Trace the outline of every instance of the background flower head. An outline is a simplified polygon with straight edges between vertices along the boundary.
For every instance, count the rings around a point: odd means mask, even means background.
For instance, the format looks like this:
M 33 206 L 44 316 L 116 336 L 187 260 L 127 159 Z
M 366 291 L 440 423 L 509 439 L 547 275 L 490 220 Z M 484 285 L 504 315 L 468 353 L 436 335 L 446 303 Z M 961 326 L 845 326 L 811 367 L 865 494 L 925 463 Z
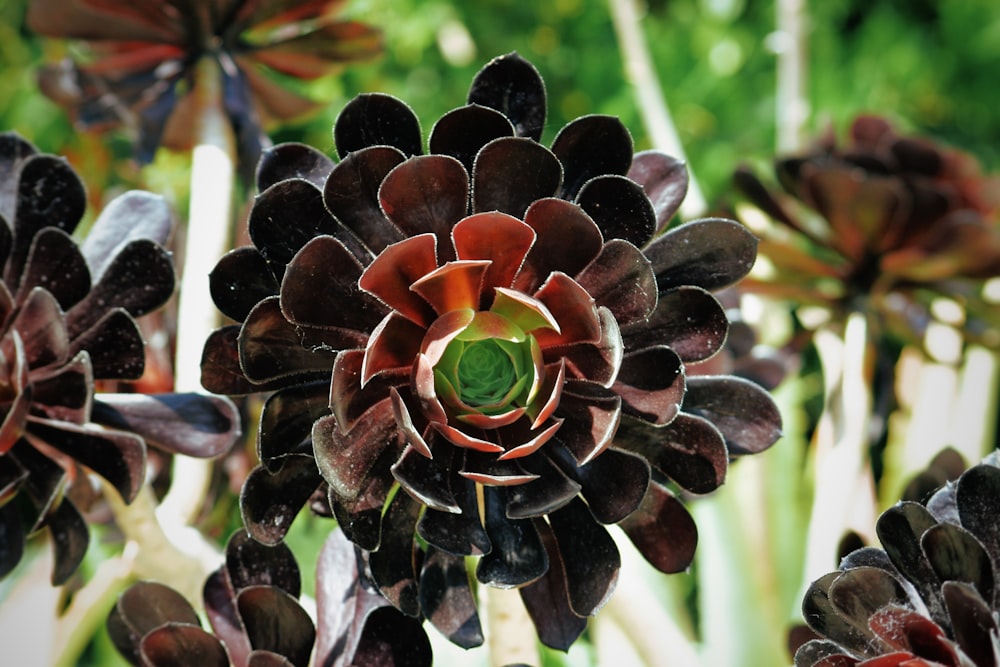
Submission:
M 381 51 L 380 31 L 363 23 L 335 18 L 344 4 L 342 0 L 278 0 L 270 3 L 259 0 L 160 0 L 143 2 L 80 0 L 69 1 L 31 0 L 28 11 L 28 26 L 42 35 L 84 41 L 88 50 L 85 59 L 48 66 L 39 74 L 43 92 L 69 110 L 74 119 L 84 127 L 124 126 L 134 133 L 136 159 L 149 163 L 160 145 L 186 150 L 195 144 L 200 100 L 195 91 L 195 72 L 200 60 L 210 59 L 218 69 L 221 80 L 221 103 L 236 136 L 240 162 L 250 174 L 262 147 L 270 144 L 262 128 L 271 122 L 291 119 L 317 107 L 316 103 L 283 85 L 280 78 L 311 80 L 331 72 L 346 63 L 371 58 Z

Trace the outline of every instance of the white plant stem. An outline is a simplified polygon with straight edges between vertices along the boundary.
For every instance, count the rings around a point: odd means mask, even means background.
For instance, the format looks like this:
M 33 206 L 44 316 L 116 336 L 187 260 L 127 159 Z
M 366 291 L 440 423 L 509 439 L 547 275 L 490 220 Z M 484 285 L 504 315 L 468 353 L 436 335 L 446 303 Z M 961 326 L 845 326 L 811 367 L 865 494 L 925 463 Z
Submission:
M 487 586 L 482 586 L 480 595 L 485 597 L 487 645 L 490 656 L 490 664 L 494 667 L 520 663 L 531 665 L 538 665 L 540 661 L 535 629 L 517 589 L 504 589 Z
M 192 154 L 190 202 L 178 306 L 175 366 L 175 390 L 182 392 L 201 390 L 200 365 L 204 343 L 219 323 L 218 311 L 210 296 L 208 275 L 214 266 L 231 245 L 235 141 L 231 125 L 222 107 L 221 72 L 215 59 L 204 58 L 197 68 L 195 93 L 198 101 L 198 142 Z M 211 480 L 212 465 L 210 461 L 178 455 L 174 459 L 172 484 L 158 512 L 163 521 L 181 526 L 189 525 L 200 511 Z
M 803 148 L 805 143 L 805 125 L 810 111 L 806 89 L 807 71 L 808 67 L 806 41 L 807 21 L 805 0 L 777 0 L 776 5 L 776 20 L 777 28 L 773 45 L 776 53 L 776 148 L 778 153 L 794 152 Z
M 608 0 L 610 11 L 624 63 L 625 75 L 634 88 L 639 111 L 654 148 L 662 150 L 678 159 L 688 162 L 686 155 L 658 78 L 642 29 L 636 0 Z M 680 209 L 682 217 L 689 219 L 704 215 L 707 209 L 707 202 L 689 164 L 689 181 L 688 190 Z
M 826 394 L 826 405 L 817 430 L 815 446 L 815 484 L 804 569 L 805 585 L 837 567 L 836 557 L 838 544 L 847 528 L 857 528 L 864 536 L 869 534 L 874 523 L 875 502 L 869 467 L 867 463 L 868 430 L 872 415 L 871 364 L 866 320 L 862 313 L 854 313 L 847 319 L 842 340 L 831 331 L 818 331 L 815 340 L 823 369 Z M 859 512 L 865 517 L 855 521 Z

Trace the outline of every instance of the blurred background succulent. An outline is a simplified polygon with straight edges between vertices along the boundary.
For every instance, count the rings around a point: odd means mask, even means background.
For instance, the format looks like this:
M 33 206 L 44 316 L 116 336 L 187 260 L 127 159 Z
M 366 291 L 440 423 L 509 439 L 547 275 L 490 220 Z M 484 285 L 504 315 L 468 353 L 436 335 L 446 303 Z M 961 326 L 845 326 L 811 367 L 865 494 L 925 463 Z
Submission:
M 136 158 L 143 163 L 151 162 L 159 145 L 178 150 L 189 150 L 196 144 L 204 93 L 197 92 L 194 74 L 204 60 L 216 68 L 222 105 L 237 141 L 239 163 L 251 174 L 262 147 L 270 144 L 264 128 L 314 110 L 319 105 L 286 84 L 294 80 L 312 80 L 335 71 L 345 63 L 371 58 L 381 51 L 380 31 L 369 25 L 336 18 L 344 0 L 324 0 L 263 2 L 259 0 L 213 0 L 209 2 L 169 0 L 141 3 L 80 0 L 69 3 L 42 0 L 29 3 L 27 22 L 31 29 L 44 36 L 81 41 L 86 47 L 82 57 L 43 67 L 40 73 L 41 91 L 65 108 L 81 127 L 125 127 L 133 137 Z
M 984 281 L 1000 273 L 1000 229 L 997 224 L 1000 182 L 996 176 L 985 174 L 973 156 L 922 138 L 899 135 L 885 118 L 861 115 L 852 122 L 847 142 L 839 143 L 831 129 L 809 152 L 778 157 L 774 165 L 780 190 L 769 188 L 746 168 L 736 171 L 735 185 L 757 209 L 744 211 L 744 219 L 762 236 L 761 254 L 767 258 L 765 272 L 747 281 L 742 287 L 793 301 L 797 306 L 824 308 L 828 320 L 844 322 L 851 311 L 865 313 L 878 333 L 920 346 L 930 321 L 934 298 L 958 301 L 964 311 L 966 335 L 974 340 L 998 336 L 995 304 L 984 302 Z
M 350 539 L 371 552 L 372 577 L 392 603 L 410 615 L 424 614 L 463 647 L 483 642 L 479 625 L 446 608 L 458 604 L 475 616 L 474 596 L 465 576 L 432 577 L 436 569 L 461 572 L 464 556 L 480 556 L 475 574 L 482 584 L 519 588 L 543 643 L 566 650 L 613 591 L 619 568 L 618 550 L 602 525 L 619 523 L 649 561 L 665 572 L 683 571 L 693 558 L 697 530 L 670 486 L 706 493 L 723 482 L 729 457 L 766 450 L 780 434 L 780 416 L 763 388 L 731 376 L 686 377 L 684 366 L 714 356 L 727 337 L 726 313 L 710 292 L 739 280 L 753 264 L 756 240 L 736 223 L 718 218 L 693 221 L 661 234 L 684 198 L 685 166 L 657 151 L 634 155 L 630 135 L 613 116 L 584 116 L 561 129 L 549 149 L 538 142 L 545 117 L 545 90 L 537 70 L 514 53 L 489 62 L 473 80 L 466 105 L 447 113 L 433 126 L 424 156 L 418 121 L 407 105 L 388 95 L 362 94 L 343 109 L 333 127 L 340 163 L 302 144 L 279 145 L 265 155 L 257 172 L 261 191 L 248 218 L 252 246 L 229 252 L 212 273 L 213 294 L 222 311 L 237 321 L 210 337 L 203 358 L 203 383 L 212 391 L 231 394 L 277 388 L 263 407 L 259 445 L 262 463 L 242 489 L 243 515 L 253 535 L 268 542 L 280 539 L 298 510 L 324 481 L 333 513 Z

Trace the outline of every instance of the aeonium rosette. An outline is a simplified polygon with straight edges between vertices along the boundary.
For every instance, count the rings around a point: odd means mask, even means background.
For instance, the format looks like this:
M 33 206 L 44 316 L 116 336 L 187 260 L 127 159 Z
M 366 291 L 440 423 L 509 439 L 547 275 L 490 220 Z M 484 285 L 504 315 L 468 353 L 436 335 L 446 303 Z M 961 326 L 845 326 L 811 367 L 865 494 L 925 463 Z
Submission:
M 667 229 L 687 189 L 685 165 L 655 150 L 634 154 L 630 135 L 617 118 L 585 115 L 562 128 L 548 148 L 540 142 L 545 115 L 544 84 L 532 65 L 515 54 L 493 60 L 475 76 L 466 105 L 447 113 L 433 126 L 424 155 L 418 121 L 407 105 L 389 95 L 361 94 L 344 108 L 333 127 L 340 162 L 302 144 L 283 144 L 265 153 L 257 171 L 260 191 L 247 222 L 252 245 L 223 256 L 212 275 L 213 299 L 235 323 L 220 328 L 206 343 L 201 373 L 206 389 L 231 394 L 270 391 L 262 409 L 258 442 L 261 463 L 248 477 L 240 496 L 245 524 L 256 540 L 277 543 L 303 505 L 335 516 L 347 537 L 366 553 L 373 581 L 395 607 L 414 617 L 424 616 L 452 641 L 467 648 L 483 640 L 464 558 L 476 556 L 475 576 L 482 584 L 518 588 L 543 643 L 564 649 L 573 643 L 614 589 L 620 565 L 619 551 L 604 525 L 619 524 L 646 559 L 663 572 L 683 571 L 692 560 L 698 532 L 675 490 L 707 493 L 723 482 L 729 458 L 770 447 L 780 434 L 780 416 L 764 389 L 730 376 L 687 377 L 685 367 L 711 358 L 726 341 L 726 313 L 711 293 L 743 278 L 754 262 L 757 242 L 741 224 L 719 219 L 698 220 Z

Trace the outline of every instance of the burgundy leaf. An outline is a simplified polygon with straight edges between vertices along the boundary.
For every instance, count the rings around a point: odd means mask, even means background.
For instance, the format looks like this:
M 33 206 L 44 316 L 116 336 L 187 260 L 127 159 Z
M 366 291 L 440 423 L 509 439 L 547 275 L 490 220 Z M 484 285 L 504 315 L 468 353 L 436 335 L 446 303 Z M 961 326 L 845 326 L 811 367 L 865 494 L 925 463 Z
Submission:
M 698 538 L 696 525 L 688 512 L 676 497 L 665 488 L 655 483 L 651 483 L 639 508 L 619 523 L 627 535 L 646 560 L 660 571 L 668 574 L 686 571 L 693 560 Z
M 86 297 L 67 312 L 68 327 L 73 336 L 89 328 L 110 309 L 120 306 L 136 318 L 160 306 L 173 294 L 175 282 L 173 264 L 170 254 L 155 242 L 145 239 L 136 239 L 126 244 L 110 263 Z
M 606 175 L 593 178 L 584 184 L 576 198 L 576 202 L 595 220 L 601 230 L 605 240 L 621 239 L 641 248 L 651 239 L 656 229 L 657 220 L 653 205 L 640 185 L 621 175 Z
M 67 361 L 69 342 L 61 309 L 53 296 L 42 288 L 36 288 L 31 290 L 15 317 L 12 326 L 20 336 L 29 367 L 33 369 Z
M 362 266 L 351 252 L 338 240 L 330 236 L 320 236 L 309 241 L 295 256 L 287 268 L 281 287 L 280 300 L 282 313 L 293 323 L 337 330 L 343 337 L 343 347 L 362 345 L 366 337 L 363 332 L 371 331 L 384 316 L 385 311 L 377 301 L 359 287 L 358 281 L 362 273 Z M 323 285 L 322 289 L 316 290 L 315 285 Z
M 564 389 L 558 410 L 558 415 L 565 420 L 554 438 L 570 452 L 578 464 L 583 465 L 598 455 L 610 445 L 621 418 L 621 397 L 599 385 L 582 381 L 568 383 Z
M 133 584 L 119 596 L 109 615 L 107 623 L 110 637 L 116 648 L 134 664 L 138 664 L 139 644 L 143 637 L 157 628 L 169 623 L 186 624 L 195 627 L 199 625 L 198 616 L 187 600 L 172 588 L 156 582 L 144 581 Z
M 689 181 L 688 170 L 684 162 L 659 151 L 649 150 L 636 153 L 626 176 L 641 186 L 652 203 L 655 214 L 655 231 L 660 232 L 665 228 L 679 208 L 687 192 Z
M 236 593 L 223 566 L 212 572 L 208 577 L 203 587 L 203 600 L 206 615 L 215 634 L 225 646 L 233 665 L 245 665 L 252 650 L 243 622 L 239 614 L 236 603 Z
M 941 586 L 956 642 L 965 654 L 977 665 L 988 665 L 995 655 L 994 651 L 997 623 L 990 607 L 971 586 L 959 582 L 947 581 Z
M 613 524 L 619 522 L 637 509 L 645 496 L 650 480 L 650 465 L 644 458 L 626 451 L 611 448 L 570 474 L 582 485 L 582 494 L 593 517 L 603 524 Z
M 706 419 L 681 412 L 671 423 L 659 426 L 631 417 L 623 419 L 615 437 L 615 445 L 639 454 L 658 470 L 672 479 L 689 492 L 700 494 L 708 493 L 719 487 L 724 481 L 728 465 L 728 453 L 722 434 Z
M 278 294 L 278 284 L 270 270 L 266 261 L 256 248 L 246 246 L 229 251 L 218 262 L 209 275 L 209 287 L 212 298 L 217 307 L 227 316 L 238 321 L 243 321 L 258 302 L 264 299 Z
M 240 416 L 234 404 L 228 398 L 194 393 L 172 393 L 168 394 L 100 394 L 94 406 L 93 421 L 118 429 L 130 431 L 144 438 L 148 444 L 169 452 L 204 458 L 218 457 L 229 451 L 241 434 Z
M 313 457 L 305 454 L 292 454 L 281 458 L 281 469 L 270 470 L 262 465 L 255 468 L 248 474 L 240 493 L 240 508 L 245 527 L 254 539 L 264 544 L 274 546 L 284 538 L 294 519 L 322 482 Z
M 8 502 L 0 506 L 0 577 L 6 577 L 19 563 L 24 552 L 26 531 L 20 516 L 20 510 L 16 503 Z
M 390 667 L 430 667 L 432 663 L 432 648 L 419 620 L 408 617 L 391 607 L 381 607 L 371 612 L 367 619 L 356 650 L 354 654 L 354 665 L 376 665 Z
M 338 529 L 331 532 L 321 550 L 317 561 L 316 586 L 317 621 L 316 664 L 332 667 L 347 667 L 354 662 L 353 656 L 361 639 L 365 624 L 371 612 L 388 604 L 367 579 L 360 568 L 355 546 L 345 538 L 344 534 Z
M 59 586 L 65 583 L 79 567 L 86 553 L 89 542 L 89 532 L 86 522 L 72 502 L 64 498 L 55 509 L 48 513 L 45 519 L 45 525 L 49 528 L 53 543 L 54 563 L 51 579 L 52 586 Z
M 44 374 L 35 373 L 36 378 L 32 384 L 31 401 L 36 412 L 50 419 L 64 421 L 81 425 L 92 419 L 91 415 L 94 379 L 88 355 L 80 353 L 68 363 Z
M 320 381 L 297 384 L 280 389 L 267 397 L 262 408 L 257 441 L 258 456 L 263 464 L 270 470 L 275 471 L 284 464 L 282 458 L 302 450 L 311 433 L 313 422 L 329 413 L 329 381 Z
M 144 339 L 134 319 L 123 309 L 117 308 L 108 312 L 92 326 L 75 337 L 69 344 L 69 356 L 75 356 L 84 350 L 88 353 L 95 378 L 106 379 L 136 380 L 142 377 L 145 368 Z
M 566 571 L 561 551 L 550 526 L 542 520 L 536 520 L 535 523 L 548 557 L 549 567 L 545 574 L 535 582 L 519 589 L 520 596 L 535 627 L 539 640 L 548 647 L 563 651 L 567 651 L 587 627 L 587 617 L 577 614 L 570 605 Z
M 476 74 L 469 90 L 468 102 L 496 109 L 508 118 L 514 127 L 517 136 L 539 140 L 545 123 L 546 99 L 544 83 L 539 73 L 532 64 L 514 52 L 493 59 Z
M 341 228 L 324 205 L 322 191 L 319 187 L 303 179 L 287 179 L 276 183 L 258 195 L 250 212 L 248 222 L 248 234 L 265 261 L 286 265 L 304 245 L 317 236 L 337 236 Z
M 831 583 L 829 589 L 829 600 L 838 613 L 854 625 L 863 628 L 868 626 L 868 619 L 881 608 L 889 604 L 905 605 L 908 598 L 907 594 L 901 583 L 891 574 L 879 568 L 858 567 L 841 573 Z
M 358 150 L 346 156 L 331 172 L 323 187 L 325 205 L 332 215 L 361 240 L 372 254 L 380 253 L 385 247 L 402 239 L 402 233 L 387 220 L 378 200 L 378 189 L 388 173 L 405 160 L 405 156 L 397 150 L 388 146 L 374 146 Z
M 453 643 L 465 649 L 481 646 L 484 639 L 464 560 L 461 556 L 455 556 L 431 547 L 428 551 L 420 575 L 419 589 L 420 595 L 420 607 L 430 623 Z
M 476 570 L 477 579 L 484 584 L 500 587 L 509 587 L 527 585 L 544 575 L 548 568 L 548 557 L 538 532 L 531 520 L 509 518 L 505 515 L 503 489 L 484 487 L 485 528 L 492 546 L 491 551 L 480 558 Z
M 694 285 L 712 291 L 731 285 L 745 276 L 753 266 L 757 252 L 757 239 L 741 224 L 721 218 L 707 218 L 683 224 L 654 239 L 643 251 L 651 261 L 661 291 L 682 285 Z
M 218 394 L 236 395 L 247 394 L 267 388 L 266 384 L 262 386 L 251 383 L 244 374 L 239 361 L 238 344 L 238 337 L 241 329 L 240 325 L 228 325 L 214 331 L 206 341 L 201 360 L 201 384 L 206 390 Z
M 71 235 L 86 209 L 86 197 L 83 183 L 66 160 L 50 155 L 37 154 L 29 157 L 21 163 L 16 196 L 16 219 L 7 218 L 13 227 L 13 247 L 3 280 L 11 288 L 19 284 L 27 256 L 35 235 L 45 227 L 55 227 Z
M 462 508 L 452 490 L 452 475 L 448 468 L 422 454 L 412 447 L 407 447 L 391 469 L 393 476 L 407 493 L 430 509 L 449 513 L 460 512 Z M 456 480 L 455 484 L 461 489 L 465 484 Z M 455 535 L 455 537 L 463 541 L 461 535 Z
M 693 376 L 687 378 L 687 392 L 684 398 L 683 411 L 705 418 L 720 430 L 724 437 L 730 456 L 759 453 L 774 444 L 781 435 L 781 416 L 775 403 L 767 392 L 751 381 L 729 376 Z
M 622 411 L 658 425 L 669 423 L 678 413 L 681 401 L 685 395 L 685 387 L 691 383 L 685 378 L 683 363 L 674 351 L 662 344 L 624 355 L 620 372 L 612 389 L 622 397 Z
M 143 191 L 133 190 L 116 197 L 104 207 L 88 233 L 80 248 L 89 270 L 89 275 L 99 279 L 111 261 L 128 242 L 141 237 L 166 246 L 173 228 L 173 217 L 169 206 L 162 196 Z
M 441 155 L 410 157 L 388 173 L 382 183 L 379 193 L 379 201 L 386 215 L 408 237 L 430 232 L 438 238 L 438 251 L 443 254 L 448 251 L 451 227 L 466 215 L 469 192 L 469 177 L 461 163 L 453 158 Z M 441 259 L 451 259 L 443 255 Z
M 560 552 L 565 570 L 570 608 L 580 616 L 591 616 L 607 602 L 615 588 L 621 563 L 618 550 L 613 540 L 606 530 L 596 522 L 582 500 L 577 499 L 549 515 L 549 521 Z M 586 557 L 577 557 L 585 553 Z
M 70 423 L 30 417 L 27 427 L 27 433 L 54 447 L 100 475 L 114 487 L 126 502 L 132 502 L 144 480 L 146 450 L 143 440 L 135 434 L 107 429 L 90 425 L 78 426 Z
M 384 597 L 396 608 L 408 616 L 417 617 L 420 613 L 420 609 L 414 536 L 421 505 L 405 493 L 397 493 L 389 504 L 384 516 L 382 525 L 383 533 L 379 548 L 369 556 L 372 577 Z
M 550 274 L 557 271 L 572 276 L 576 275 L 600 253 L 603 245 L 603 239 L 597 224 L 578 206 L 555 197 L 536 200 L 525 213 L 524 220 L 536 233 L 536 239 L 515 282 L 515 288 L 529 294 L 547 280 Z M 566 238 L 572 238 L 574 243 L 566 243 Z
M 486 144 L 475 157 L 472 172 L 472 206 L 474 212 L 499 211 L 521 218 L 534 201 L 556 195 L 562 180 L 562 166 L 552 152 L 531 139 L 520 137 L 501 137 Z
M 457 159 L 462 163 L 468 173 L 473 173 L 473 163 L 479 150 L 496 138 L 513 136 L 514 129 L 507 117 L 495 110 L 484 106 L 472 104 L 446 112 L 434 125 L 429 136 L 429 149 L 431 153 L 448 155 Z
M 703 288 L 692 286 L 682 286 L 661 292 L 654 311 L 646 321 L 622 327 L 622 336 L 629 349 L 640 349 L 665 342 L 686 364 L 707 359 L 720 350 L 727 339 L 728 320 L 725 311 L 714 296 Z
M 552 144 L 552 152 L 558 157 L 564 168 L 564 177 L 560 197 L 573 201 L 586 182 L 593 178 L 604 175 L 624 175 L 631 165 L 633 152 L 631 135 L 618 118 L 604 115 L 589 115 L 572 120 L 559 131 Z
M 992 555 L 1000 553 L 1000 526 L 996 520 L 1000 498 L 1000 469 L 993 465 L 977 465 L 965 472 L 958 482 L 955 500 L 962 526 L 974 535 Z
M 370 93 L 357 96 L 343 108 L 336 121 L 334 128 L 334 137 L 338 155 L 343 159 L 351 152 L 372 146 L 383 145 L 394 147 L 407 156 L 421 154 L 421 136 L 419 122 L 412 110 L 403 102 L 391 96 L 378 93 Z
M 168 623 L 151 631 L 143 637 L 140 646 L 140 654 L 142 658 L 142 664 L 157 667 L 187 667 L 191 665 L 197 665 L 205 667 L 229 667 L 229 659 L 222 645 L 215 637 L 194 625 L 175 623 Z
M 614 315 L 619 325 L 623 327 L 633 323 L 644 323 L 657 306 L 657 283 L 649 262 L 639 249 L 627 241 L 613 239 L 604 245 L 600 253 L 576 278 L 577 282 L 593 297 L 597 305 L 608 308 Z
M 244 623 L 251 646 L 256 650 L 266 650 L 285 657 L 296 667 L 308 667 L 316 632 L 310 617 L 293 596 L 281 589 L 266 585 L 255 585 L 239 589 L 237 604 L 240 616 Z
M 375 464 L 386 449 L 395 445 L 397 436 L 396 423 L 388 406 L 381 404 L 364 414 L 351 430 L 346 433 L 342 432 L 336 417 L 331 415 L 317 420 L 313 427 L 313 450 L 319 470 L 337 499 L 345 502 L 355 500 L 368 484 L 373 472 L 387 475 L 388 471 L 375 471 Z
M 536 480 L 522 484 L 506 487 L 506 513 L 510 518 L 521 519 L 541 517 L 563 506 L 578 494 L 582 486 L 567 474 L 547 456 L 537 455 L 523 459 L 522 464 L 527 471 L 538 476 Z
M 16 297 L 16 301 L 23 301 L 26 295 L 35 288 L 43 288 L 53 295 L 58 302 L 61 309 L 66 310 L 86 296 L 91 284 L 91 274 L 75 240 L 63 230 L 51 226 L 40 231 L 34 238 L 30 248 Z
M 268 546 L 257 541 L 244 531 L 238 530 L 230 536 L 226 549 L 225 570 L 232 589 L 239 592 L 248 587 L 254 586 L 279 588 L 292 598 L 298 598 L 301 591 L 301 579 L 299 569 L 294 556 L 288 546 L 284 543 Z
M 252 311 L 240 331 L 237 339 L 240 363 L 246 377 L 254 383 L 264 383 L 281 378 L 315 375 L 325 375 L 332 368 L 335 351 L 320 349 L 309 349 L 301 346 L 298 329 L 283 316 L 277 296 L 260 302 Z
M 321 189 L 334 164 L 331 159 L 311 146 L 294 142 L 289 142 L 276 145 L 263 151 L 256 168 L 256 183 L 258 191 L 263 192 L 276 183 L 289 178 L 303 178 Z

